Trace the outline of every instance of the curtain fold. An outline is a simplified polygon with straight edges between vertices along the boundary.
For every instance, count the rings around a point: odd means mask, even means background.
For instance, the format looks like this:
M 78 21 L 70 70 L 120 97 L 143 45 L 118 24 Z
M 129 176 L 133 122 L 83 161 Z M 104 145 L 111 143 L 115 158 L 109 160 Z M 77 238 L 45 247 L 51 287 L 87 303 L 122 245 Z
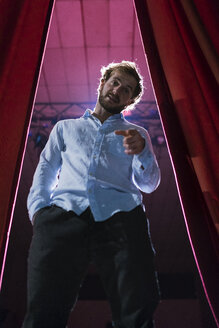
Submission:
M 32 108 L 34 100 L 48 29 L 54 4 L 54 0 L 41 0 L 37 2 L 30 0 L 17 0 L 12 4 L 10 0 L 1 0 L 0 5 L 0 111 L 0 163 L 1 167 L 0 174 L 0 250 L 1 272 L 1 283 L 2 278 L 9 234 L 21 169 L 29 125 L 32 113 Z
M 172 0 L 134 0 L 135 7 L 153 85 L 175 175 L 183 212 L 187 229 L 194 255 L 206 295 L 217 325 L 219 318 L 219 298 L 218 281 L 219 247 L 217 231 L 219 227 L 219 156 L 218 145 L 219 114 L 218 89 L 219 65 L 218 61 L 219 49 L 218 38 L 219 20 L 217 0 L 210 1 L 212 2 L 183 0 L 176 1 Z

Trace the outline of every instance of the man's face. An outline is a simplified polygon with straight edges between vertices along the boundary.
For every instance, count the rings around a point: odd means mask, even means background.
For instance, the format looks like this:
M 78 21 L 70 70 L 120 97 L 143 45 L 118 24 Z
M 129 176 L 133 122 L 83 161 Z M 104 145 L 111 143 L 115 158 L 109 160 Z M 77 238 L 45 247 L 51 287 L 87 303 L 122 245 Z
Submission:
M 133 76 L 121 71 L 115 70 L 107 81 L 102 80 L 101 82 L 99 94 L 99 102 L 102 107 L 111 114 L 115 114 L 119 113 L 129 105 L 133 102 L 133 94 L 135 89 L 137 85 L 137 81 Z

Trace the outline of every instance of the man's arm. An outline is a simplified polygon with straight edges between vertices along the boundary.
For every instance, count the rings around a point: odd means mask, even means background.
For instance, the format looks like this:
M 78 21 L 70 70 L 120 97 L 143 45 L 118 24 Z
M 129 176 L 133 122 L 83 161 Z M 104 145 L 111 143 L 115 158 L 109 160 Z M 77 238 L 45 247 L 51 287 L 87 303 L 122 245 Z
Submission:
M 33 182 L 28 196 L 27 203 L 29 214 L 30 219 L 32 220 L 35 213 L 40 209 L 50 205 L 51 194 L 56 185 L 57 181 L 57 175 L 61 165 L 61 151 L 63 147 L 62 135 L 60 129 L 59 124 L 60 123 L 56 124 L 51 133 L 48 141 L 45 147 L 40 156 L 40 159 L 34 175 Z
M 160 172 L 156 158 L 153 149 L 151 141 L 149 135 L 146 130 L 141 129 L 141 133 L 135 129 L 131 129 L 127 130 L 119 130 L 115 131 L 115 134 L 124 136 L 123 143 L 125 149 L 125 153 L 129 155 L 134 155 L 133 160 L 133 179 L 135 183 L 140 190 L 144 192 L 149 193 L 153 192 L 158 186 L 160 182 Z

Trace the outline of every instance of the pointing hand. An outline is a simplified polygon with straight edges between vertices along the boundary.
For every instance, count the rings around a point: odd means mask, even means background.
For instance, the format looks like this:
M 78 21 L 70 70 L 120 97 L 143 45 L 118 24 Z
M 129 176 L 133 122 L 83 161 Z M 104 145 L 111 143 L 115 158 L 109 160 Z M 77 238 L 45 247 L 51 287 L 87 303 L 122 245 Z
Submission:
M 135 155 L 141 153 L 145 146 L 145 140 L 137 130 L 133 129 L 128 129 L 130 130 L 116 130 L 115 133 L 117 135 L 121 135 L 124 137 L 123 140 L 123 145 L 125 149 L 125 153 L 131 155 Z

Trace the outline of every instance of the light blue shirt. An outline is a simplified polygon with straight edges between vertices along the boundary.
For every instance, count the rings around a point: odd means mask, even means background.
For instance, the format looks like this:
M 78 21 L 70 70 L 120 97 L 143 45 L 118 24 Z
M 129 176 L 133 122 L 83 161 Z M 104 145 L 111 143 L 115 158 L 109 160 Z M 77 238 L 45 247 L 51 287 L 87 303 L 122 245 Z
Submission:
M 140 190 L 147 193 L 154 191 L 158 186 L 160 179 L 160 172 L 151 144 L 147 131 L 143 128 L 130 123 L 124 118 L 122 114 L 116 114 L 111 116 L 102 124 L 97 118 L 93 116 L 91 110 L 86 110 L 85 114 L 80 118 L 59 121 L 54 127 L 52 131 L 45 147 L 41 154 L 38 166 L 35 172 L 32 186 L 29 193 L 27 202 L 29 214 L 31 219 L 36 211 L 43 207 L 55 204 L 68 211 L 72 210 L 79 215 L 89 206 L 96 221 L 103 221 L 107 219 L 117 212 L 122 211 L 129 211 L 142 203 L 142 197 Z M 123 141 L 123 137 L 114 133 L 115 130 L 126 130 L 129 129 L 137 129 L 145 139 L 145 148 L 139 155 L 129 155 L 124 152 Z

